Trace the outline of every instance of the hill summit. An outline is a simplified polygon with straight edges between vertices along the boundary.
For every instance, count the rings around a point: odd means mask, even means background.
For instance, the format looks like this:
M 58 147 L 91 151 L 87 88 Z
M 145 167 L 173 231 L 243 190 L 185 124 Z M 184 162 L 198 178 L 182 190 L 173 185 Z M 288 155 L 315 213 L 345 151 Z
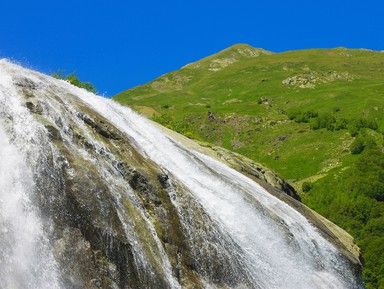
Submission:
M 261 55 L 267 55 L 272 54 L 272 52 L 259 48 L 255 48 L 247 44 L 236 44 L 215 54 L 193 63 L 188 64 L 182 68 L 205 68 L 209 70 L 214 72 L 218 71 L 235 63 L 242 59 L 253 58 L 257 57 Z

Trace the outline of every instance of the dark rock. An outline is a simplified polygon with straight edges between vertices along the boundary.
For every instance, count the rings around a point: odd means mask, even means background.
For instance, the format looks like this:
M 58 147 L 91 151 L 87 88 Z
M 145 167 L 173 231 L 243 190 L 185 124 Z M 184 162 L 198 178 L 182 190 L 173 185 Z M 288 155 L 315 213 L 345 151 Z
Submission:
M 208 115 L 208 120 L 213 121 L 217 118 L 216 117 L 213 112 L 210 112 L 209 110 Z
M 29 89 L 34 90 L 37 88 L 37 84 L 35 83 L 31 80 L 23 77 L 24 78 L 19 78 L 14 81 L 15 85 L 20 87 Z
M 168 179 L 169 179 L 168 175 L 164 174 L 159 174 L 158 177 L 158 179 L 162 187 L 165 188 L 169 187 Z
M 51 140 L 56 141 L 61 141 L 62 139 L 59 131 L 58 130 L 58 129 L 51 125 L 45 125 L 45 127 L 48 131 L 48 135 Z
M 282 191 L 286 193 L 286 194 L 299 201 L 301 201 L 300 195 L 297 192 L 289 183 L 284 180 L 283 180 L 281 184 L 281 187 Z
M 277 141 L 282 141 L 280 142 L 285 141 L 288 139 L 288 136 L 286 135 L 281 135 L 277 137 Z
M 108 139 L 117 140 L 121 140 L 121 137 L 115 129 L 108 125 L 108 124 L 101 120 L 94 120 L 85 114 L 83 113 L 78 113 L 77 116 L 85 122 L 83 123 L 85 123 L 91 127 L 98 133 L 104 137 Z
M 121 162 L 115 162 L 114 165 L 120 173 L 128 182 L 132 189 L 136 190 L 141 193 L 141 197 L 145 200 L 156 206 L 160 205 L 161 201 L 156 192 L 155 188 L 144 174 L 135 169 L 130 167 L 126 163 L 119 161 Z
M 40 104 L 39 103 L 35 104 L 32 102 L 26 102 L 26 107 L 33 113 L 35 113 L 41 115 L 43 112 L 43 110 Z

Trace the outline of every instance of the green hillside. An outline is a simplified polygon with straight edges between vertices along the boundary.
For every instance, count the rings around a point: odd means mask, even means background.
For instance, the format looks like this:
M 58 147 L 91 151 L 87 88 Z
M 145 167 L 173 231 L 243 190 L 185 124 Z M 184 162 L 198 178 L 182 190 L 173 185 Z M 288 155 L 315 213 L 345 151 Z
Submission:
M 114 97 L 116 101 L 128 105 L 145 114 L 162 124 L 191 138 L 219 145 L 244 155 L 271 168 L 293 184 L 301 194 L 303 202 L 348 231 L 355 237 L 362 250 L 365 263 L 364 278 L 368 288 L 384 288 L 384 102 L 384 53 L 365 50 L 354 50 L 342 48 L 305 50 L 273 53 L 243 44 L 239 44 L 165 75 L 149 83 L 123 92 Z

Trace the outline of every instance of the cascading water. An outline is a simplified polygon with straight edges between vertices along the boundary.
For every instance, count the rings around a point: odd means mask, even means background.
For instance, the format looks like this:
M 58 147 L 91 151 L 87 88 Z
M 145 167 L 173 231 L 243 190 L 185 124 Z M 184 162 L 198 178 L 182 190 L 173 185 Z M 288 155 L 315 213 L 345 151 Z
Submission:
M 29 127 L 21 128 L 17 122 L 14 127 L 19 131 L 10 132 L 13 138 L 11 141 L 3 129 L 4 123 L 11 119 L 3 119 L 8 116 L 6 110 L 12 110 L 22 118 L 28 119 L 28 111 L 24 108 L 17 105 L 17 99 L 4 97 L 12 95 L 12 91 L 7 89 L 3 82 L 8 82 L 7 75 L 1 74 L 0 79 L 0 165 L 0 288 L 31 288 L 54 289 L 59 288 L 58 276 L 55 262 L 48 246 L 48 241 L 44 233 L 41 221 L 37 215 L 37 209 L 34 205 L 32 199 L 35 192 L 35 186 L 32 172 L 28 164 L 28 146 L 20 147 L 17 138 L 22 137 L 27 141 L 33 141 L 33 137 L 28 139 L 30 133 L 34 133 L 33 128 Z
M 311 225 L 306 218 L 288 205 L 273 196 L 252 180 L 210 157 L 187 148 L 162 132 L 149 121 L 127 108 L 66 83 L 1 60 L 0 65 L 0 259 L 0 288 L 263 288 L 363 288 L 357 274 L 344 256 Z

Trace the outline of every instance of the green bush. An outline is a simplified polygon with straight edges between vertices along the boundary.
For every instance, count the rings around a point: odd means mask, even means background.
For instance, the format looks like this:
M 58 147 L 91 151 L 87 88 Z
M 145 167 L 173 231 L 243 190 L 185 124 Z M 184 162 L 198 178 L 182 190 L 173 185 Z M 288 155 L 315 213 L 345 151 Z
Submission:
M 303 182 L 302 187 L 302 191 L 304 192 L 308 192 L 312 189 L 313 185 L 311 182 Z
M 361 129 L 366 128 L 373 129 L 371 130 L 377 131 L 378 129 L 378 125 L 376 121 L 377 120 L 372 119 L 361 118 L 357 119 L 353 119 L 349 121 L 348 128 L 349 131 L 352 136 L 356 136 L 360 131 Z
M 365 129 L 360 132 L 358 136 L 351 145 L 350 149 L 352 154 L 358 154 L 362 153 L 365 149 L 373 149 L 373 150 L 377 149 L 377 145 L 378 146 L 376 142 L 375 135 L 369 132 L 369 130 Z M 378 136 L 377 132 L 376 135 Z
M 358 135 L 360 128 L 357 127 L 357 126 L 349 124 L 348 126 L 348 130 L 352 137 L 354 137 Z
M 311 120 L 310 125 L 311 129 L 315 130 L 325 128 L 328 130 L 332 131 L 335 130 L 336 126 L 336 120 L 334 116 L 330 114 L 326 113 L 327 114 L 322 114 L 318 116 L 318 117 Z
M 307 123 L 311 120 L 309 119 L 315 118 L 319 115 L 318 114 L 316 111 L 312 111 L 312 110 L 310 111 L 303 112 L 299 111 L 295 111 L 288 113 L 288 116 L 290 120 L 293 120 L 298 123 Z
M 88 82 L 84 82 L 79 80 L 77 76 L 74 74 L 65 75 L 59 72 L 55 73 L 53 73 L 52 76 L 58 79 L 61 79 L 66 80 L 73 85 L 77 86 L 78 87 L 83 88 L 93 93 L 96 93 L 96 89 L 92 83 Z
M 352 154 L 358 154 L 362 153 L 365 147 L 365 145 L 362 139 L 358 138 L 354 140 L 354 141 L 351 145 L 350 150 Z
M 334 114 L 340 111 L 340 108 L 336 107 L 333 109 L 333 113 L 325 113 L 319 114 L 314 110 L 304 112 L 300 111 L 290 111 L 288 114 L 289 119 L 294 121 L 298 123 L 310 123 L 310 129 L 316 130 L 324 128 L 330 131 L 340 130 L 344 129 L 348 129 L 352 136 L 357 136 L 361 129 L 367 128 L 376 131 L 378 130 L 378 125 L 375 119 L 359 118 L 350 120 L 340 117 L 335 117 Z
M 337 118 L 335 124 L 335 130 L 339 130 L 346 129 L 348 124 L 348 121 L 344 118 Z

